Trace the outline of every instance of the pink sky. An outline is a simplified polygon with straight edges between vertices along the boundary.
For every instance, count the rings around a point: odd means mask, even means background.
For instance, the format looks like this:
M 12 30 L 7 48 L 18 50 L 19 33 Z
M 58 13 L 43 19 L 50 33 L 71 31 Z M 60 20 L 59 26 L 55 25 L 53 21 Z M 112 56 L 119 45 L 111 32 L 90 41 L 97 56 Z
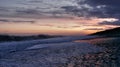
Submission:
M 117 0 L 104 1 L 92 0 L 14 0 L 8 1 L 10 0 L 0 0 L 0 34 L 5 34 L 24 35 L 44 34 L 55 35 L 84 35 L 100 31 L 113 28 L 119 26 L 120 26 L 120 19 L 119 21 L 120 15 L 120 11 L 118 5 L 119 7 L 119 0 L 115 1 Z
M 39 34 L 43 34 L 56 35 L 84 35 L 92 33 L 99 31 L 101 31 L 107 29 L 117 27 L 115 26 L 100 25 L 96 24 L 99 22 L 108 21 L 115 21 L 118 19 L 110 18 L 90 18 L 92 19 L 80 18 L 68 19 L 64 18 L 66 19 L 62 18 L 43 18 L 41 19 L 33 19 L 36 21 L 33 23 L 24 23 L 26 22 L 20 23 L 16 23 L 18 22 L 14 23 L 16 22 L 3 23 L 0 24 L 0 30 L 1 34 L 8 34 L 23 35 Z M 13 18 L 8 18 L 12 20 L 13 19 L 15 19 Z M 18 20 L 19 18 L 14 18 L 17 19 Z

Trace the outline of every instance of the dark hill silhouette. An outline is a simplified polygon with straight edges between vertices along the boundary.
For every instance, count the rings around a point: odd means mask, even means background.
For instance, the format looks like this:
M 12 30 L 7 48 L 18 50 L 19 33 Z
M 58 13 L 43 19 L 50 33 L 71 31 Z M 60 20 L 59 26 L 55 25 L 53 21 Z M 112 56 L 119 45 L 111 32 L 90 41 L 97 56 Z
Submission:
M 120 27 L 118 27 L 116 28 L 107 30 L 98 32 L 91 34 L 92 35 L 99 35 L 102 36 L 100 35 L 105 36 L 120 36 Z

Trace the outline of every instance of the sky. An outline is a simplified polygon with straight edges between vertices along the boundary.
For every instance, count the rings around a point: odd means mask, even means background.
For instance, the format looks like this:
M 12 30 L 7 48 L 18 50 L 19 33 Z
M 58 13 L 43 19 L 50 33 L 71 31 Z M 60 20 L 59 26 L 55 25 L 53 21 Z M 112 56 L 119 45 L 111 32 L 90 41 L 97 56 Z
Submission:
M 118 0 L 0 0 L 0 34 L 20 35 L 36 35 L 40 34 L 57 35 L 84 35 L 100 31 L 113 28 L 118 27 L 120 26 L 120 1 Z

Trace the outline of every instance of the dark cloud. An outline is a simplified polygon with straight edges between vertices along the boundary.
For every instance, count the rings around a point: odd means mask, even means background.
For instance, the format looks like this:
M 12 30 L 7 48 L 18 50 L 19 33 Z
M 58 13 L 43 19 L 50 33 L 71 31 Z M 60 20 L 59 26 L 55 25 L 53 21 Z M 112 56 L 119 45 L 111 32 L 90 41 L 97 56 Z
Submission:
M 95 6 L 100 5 L 106 5 L 116 7 L 120 6 L 120 0 L 88 0 L 84 1 L 92 5 L 97 5 Z
M 35 3 L 44 2 L 42 0 L 31 0 L 27 2 L 33 3 Z
M 45 26 L 52 27 L 56 25 L 48 24 L 37 24 L 37 23 L 35 24 L 41 26 Z
M 25 8 L 18 8 L 20 9 L 15 9 L 13 12 L 15 13 L 9 16 L 11 17 L 15 17 L 26 18 L 35 18 L 33 19 L 37 18 L 41 19 L 42 18 L 63 18 L 70 19 L 74 19 L 74 18 L 70 16 L 66 16 L 65 14 L 67 13 L 63 12 L 62 12 L 58 10 L 54 11 L 44 11 L 44 8 L 43 11 L 41 9 L 33 8 L 29 9 Z M 4 16 L 6 15 L 5 13 Z
M 88 29 L 83 29 L 86 30 L 103 30 L 103 28 L 86 28 Z
M 60 28 L 80 28 L 82 26 L 78 25 L 68 26 L 61 25 L 49 24 L 43 24 L 35 23 L 36 25 L 41 26 L 53 27 Z
M 19 14 L 39 14 L 39 11 L 36 9 L 20 9 L 15 11 Z
M 98 24 L 103 25 L 111 25 L 120 26 L 120 21 L 111 22 L 103 21 L 105 22 L 101 22 Z
M 0 11 L 3 11 L 8 12 L 9 10 L 9 9 L 4 7 L 0 7 Z
M 119 8 L 120 4 L 120 0 L 86 0 L 86 2 L 90 5 L 94 7 L 95 6 L 99 7 L 100 6 L 105 6 L 104 9 L 104 14 L 100 15 L 102 17 L 114 17 L 119 18 L 120 16 L 120 6 Z M 102 12 L 103 12 L 103 11 L 102 10 Z
M 70 27 L 64 26 L 57 26 L 57 28 L 68 28 Z
M 111 17 L 112 18 L 120 18 L 120 6 L 119 8 L 120 4 L 120 0 L 87 0 L 83 1 L 79 0 L 80 1 L 77 1 L 78 6 L 64 6 L 60 8 L 66 9 L 65 10 L 66 12 L 70 14 L 82 17 L 94 17 L 107 18 Z
M 77 25 L 75 26 L 57 26 L 57 28 L 78 28 L 82 27 Z
M 62 8 L 65 9 L 66 13 L 71 14 L 77 16 L 84 17 L 89 15 L 87 14 L 89 9 L 90 8 L 85 8 L 83 7 L 79 8 L 76 6 L 64 6 L 60 8 Z
M 0 19 L 0 22 L 9 22 L 20 23 L 25 22 L 34 23 L 36 21 L 30 20 L 18 20 L 6 19 Z
M 74 26 L 70 26 L 73 28 L 77 28 L 82 26 L 76 26 L 78 25 Z
M 62 7 L 63 9 L 65 9 L 68 14 L 71 14 L 79 17 L 99 17 L 104 14 L 104 11 L 103 11 L 104 9 L 93 8 L 93 7 L 88 5 L 87 6 L 84 5 L 84 6 L 79 8 L 77 6 L 65 6 L 65 7 Z M 79 5 L 80 6 L 80 5 Z M 88 7 L 87 7 L 88 6 Z
M 118 0 L 29 0 L 21 1 L 13 0 L 10 2 L 6 0 L 1 0 L 0 3 L 0 16 L 7 17 L 23 17 L 23 18 L 25 17 L 30 18 L 28 17 L 37 18 L 35 17 L 39 18 L 44 17 L 51 18 L 49 17 L 58 18 L 63 18 L 68 17 L 68 18 L 70 17 L 64 15 L 68 14 L 66 15 L 71 14 L 68 16 L 74 15 L 72 16 L 85 17 L 89 18 L 92 17 L 109 18 L 116 18 L 120 19 L 120 1 Z
M 62 28 L 69 28 L 66 26 L 59 26 L 52 24 L 37 24 L 36 22 L 36 25 L 43 26 L 51 27 Z
M 0 19 L 0 22 L 11 22 L 9 20 L 5 19 Z
M 30 21 L 22 20 L 19 20 L 15 21 L 11 21 L 14 22 L 18 23 L 21 22 L 25 22 L 34 23 L 36 21 Z

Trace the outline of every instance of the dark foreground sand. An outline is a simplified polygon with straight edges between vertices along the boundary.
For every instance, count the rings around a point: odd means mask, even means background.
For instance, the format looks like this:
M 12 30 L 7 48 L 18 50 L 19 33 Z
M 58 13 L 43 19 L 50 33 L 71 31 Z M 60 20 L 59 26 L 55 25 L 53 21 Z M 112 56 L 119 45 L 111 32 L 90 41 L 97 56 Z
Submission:
M 101 38 L 86 40 L 82 40 L 83 41 L 85 41 L 94 45 L 100 46 L 105 48 L 106 49 L 102 52 L 88 54 L 80 56 L 76 56 L 75 58 L 75 56 L 68 59 L 71 60 L 73 62 L 74 59 L 74 65 L 72 62 L 72 67 L 120 67 L 120 38 L 115 38 L 117 37 L 113 38 Z M 78 42 L 81 41 L 80 39 L 79 41 L 76 42 Z
M 51 46 L 48 45 L 50 44 L 45 44 L 45 45 L 50 47 L 40 48 L 43 47 L 45 46 L 37 45 L 27 48 L 25 49 L 27 50 L 22 51 L 7 53 L 9 54 L 0 59 L 0 67 L 120 67 L 120 38 L 96 38 L 98 39 L 82 40 L 76 40 L 72 42 L 60 43 L 51 44 Z

